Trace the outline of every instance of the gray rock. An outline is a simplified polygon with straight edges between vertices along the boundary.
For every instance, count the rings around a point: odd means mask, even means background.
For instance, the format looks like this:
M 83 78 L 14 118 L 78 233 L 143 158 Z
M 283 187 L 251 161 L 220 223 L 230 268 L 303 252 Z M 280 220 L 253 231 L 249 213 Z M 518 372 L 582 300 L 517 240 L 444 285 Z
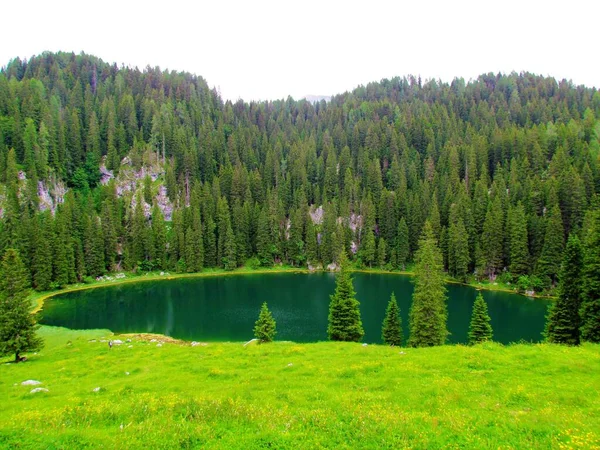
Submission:
M 41 392 L 49 392 L 49 390 L 45 388 L 35 388 L 30 391 L 31 394 Z
M 35 380 L 26 380 L 21 383 L 21 385 L 27 386 L 32 385 L 30 386 L 34 386 L 42 384 L 42 382 Z
M 162 347 L 162 343 L 159 343 L 155 346 L 158 347 Z
M 255 338 L 249 341 L 244 344 L 244 347 L 253 345 L 257 345 L 259 342 L 259 340 Z
M 101 387 L 97 387 L 93 389 L 93 392 L 99 392 L 101 389 Z
M 123 344 L 123 341 L 121 340 L 114 340 L 111 342 L 115 345 L 119 345 Z

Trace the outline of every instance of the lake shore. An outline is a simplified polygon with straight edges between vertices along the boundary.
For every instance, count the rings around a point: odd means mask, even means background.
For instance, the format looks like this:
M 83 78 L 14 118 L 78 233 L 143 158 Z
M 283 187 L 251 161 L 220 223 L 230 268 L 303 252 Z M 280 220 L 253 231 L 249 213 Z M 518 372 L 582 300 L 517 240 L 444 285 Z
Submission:
M 244 267 L 229 271 L 222 269 L 208 269 L 201 272 L 187 273 L 151 272 L 140 274 L 129 272 L 122 272 L 125 277 L 117 278 L 115 273 L 102 277 L 102 280 L 96 280 L 90 283 L 79 283 L 67 286 L 53 291 L 33 292 L 29 297 L 34 307 L 32 312 L 36 313 L 41 310 L 46 299 L 66 293 L 130 283 L 163 280 L 169 280 L 205 277 L 262 274 L 293 273 L 330 273 L 324 269 L 310 270 L 306 268 L 287 266 L 276 266 L 269 268 L 261 268 L 255 269 Z M 479 290 L 484 290 L 504 292 L 525 296 L 529 298 L 542 298 L 547 299 L 555 297 L 541 295 L 527 296 L 506 284 L 500 283 L 479 282 L 475 281 L 464 283 L 447 277 L 446 283 L 469 286 Z M 350 271 L 357 273 L 391 275 L 413 276 L 414 274 L 411 270 L 393 271 L 376 268 L 351 268 Z

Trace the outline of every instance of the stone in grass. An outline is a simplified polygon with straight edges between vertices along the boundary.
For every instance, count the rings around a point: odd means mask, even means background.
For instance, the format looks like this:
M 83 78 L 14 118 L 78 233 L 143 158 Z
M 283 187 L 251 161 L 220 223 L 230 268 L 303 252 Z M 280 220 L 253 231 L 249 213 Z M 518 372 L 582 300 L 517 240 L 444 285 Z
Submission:
M 101 389 L 101 387 L 97 387 L 93 389 L 93 392 L 99 392 Z
M 123 341 L 121 340 L 117 340 L 119 339 L 115 340 L 112 341 L 113 345 L 119 345 L 123 344 Z
M 159 343 L 155 346 L 158 347 L 162 347 L 162 343 Z
M 21 383 L 21 385 L 26 386 L 30 386 L 28 385 L 34 386 L 42 384 L 42 382 L 35 380 L 26 380 Z
M 49 392 L 49 390 L 45 388 L 35 388 L 30 391 L 31 395 L 32 394 L 40 392 Z

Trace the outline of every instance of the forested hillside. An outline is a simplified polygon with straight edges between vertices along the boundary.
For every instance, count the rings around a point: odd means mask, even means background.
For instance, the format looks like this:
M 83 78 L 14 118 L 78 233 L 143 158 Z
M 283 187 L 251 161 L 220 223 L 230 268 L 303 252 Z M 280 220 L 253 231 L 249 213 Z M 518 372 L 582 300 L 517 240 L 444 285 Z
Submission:
M 468 83 L 459 78 L 448 84 L 409 77 L 383 80 L 313 104 L 308 101 L 226 102 L 198 76 L 149 68 L 141 70 L 107 64 L 92 56 L 50 52 L 26 61 L 12 60 L 0 73 L 0 253 L 11 246 L 19 250 L 37 290 L 46 290 L 118 270 L 162 270 L 194 272 L 206 267 L 269 266 L 280 263 L 316 267 L 334 264 L 343 248 L 357 265 L 402 269 L 411 261 L 426 219 L 430 221 L 443 253 L 445 268 L 457 280 L 501 276 L 525 289 L 545 290 L 555 286 L 566 238 L 576 232 L 584 242 L 597 206 L 595 191 L 600 190 L 599 141 L 600 94 L 595 90 L 530 74 L 484 75 Z

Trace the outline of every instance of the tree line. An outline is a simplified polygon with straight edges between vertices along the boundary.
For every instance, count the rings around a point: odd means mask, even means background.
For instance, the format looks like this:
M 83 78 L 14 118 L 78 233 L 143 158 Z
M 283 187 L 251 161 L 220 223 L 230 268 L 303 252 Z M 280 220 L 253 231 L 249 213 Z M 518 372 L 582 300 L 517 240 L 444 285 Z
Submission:
M 459 78 L 450 83 L 407 77 L 379 81 L 317 103 L 290 99 L 259 102 L 225 101 L 197 75 L 117 66 L 85 54 L 45 53 L 25 61 L 15 59 L 0 71 L 0 254 L 11 248 L 18 249 L 34 289 L 44 290 L 94 278 L 116 270 L 195 272 L 207 267 L 271 266 L 277 264 L 322 267 L 338 262 L 342 253 L 358 266 L 403 269 L 413 266 L 423 225 L 428 220 L 440 247 L 444 271 L 457 280 L 483 279 L 510 282 L 523 291 L 552 291 L 558 284 L 561 255 L 571 233 L 583 240 L 592 224 L 597 205 L 600 95 L 596 90 L 530 74 L 485 74 L 467 83 Z M 161 168 L 157 179 L 143 178 L 128 192 L 114 179 L 103 185 L 100 168 L 116 175 L 130 167 L 137 171 L 156 163 Z M 66 193 L 52 194 L 55 206 L 51 209 L 39 193 L 48 187 L 65 185 Z M 158 187 L 165 186 L 172 211 L 158 201 Z

